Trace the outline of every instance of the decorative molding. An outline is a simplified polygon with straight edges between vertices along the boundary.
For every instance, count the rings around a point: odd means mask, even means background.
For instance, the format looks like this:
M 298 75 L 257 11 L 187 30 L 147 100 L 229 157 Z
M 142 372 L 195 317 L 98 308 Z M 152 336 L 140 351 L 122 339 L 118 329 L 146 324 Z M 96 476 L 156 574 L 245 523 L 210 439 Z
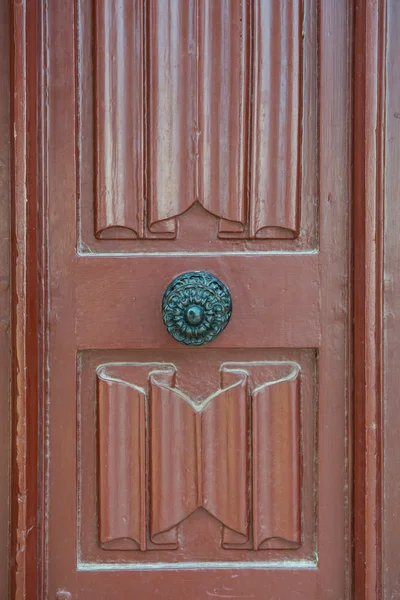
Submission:
M 95 215 L 97 235 L 103 238 L 141 237 L 144 200 L 144 40 L 143 0 L 100 0 L 93 3 L 95 28 L 95 106 L 96 208 Z
M 253 391 L 252 400 L 253 462 L 253 519 L 258 525 L 254 530 L 254 549 L 267 548 L 298 547 L 301 539 L 301 519 L 299 497 L 300 487 L 300 409 L 299 405 L 300 389 L 300 377 L 292 377 L 282 381 L 275 385 L 264 385 Z M 274 486 L 265 477 L 265 473 L 269 474 Z
M 301 49 L 300 37 L 301 33 L 301 0 L 280 0 L 274 1 L 256 0 L 254 4 L 253 61 L 253 92 L 254 100 L 252 125 L 250 226 L 250 237 L 281 238 L 292 238 L 298 236 L 300 215 L 299 188 L 301 133 L 300 115 Z
M 126 549 L 145 549 L 145 538 L 146 534 L 144 526 L 146 521 L 145 491 L 145 464 L 144 391 L 134 385 L 109 377 L 103 370 L 98 373 L 97 384 L 98 407 L 99 451 L 100 542 L 103 548 L 112 549 L 114 540 Z
M 26 270 L 28 245 L 27 238 L 29 222 L 26 201 L 27 169 L 27 116 L 28 104 L 27 91 L 25 83 L 28 71 L 26 46 L 27 30 L 27 4 L 23 2 L 19 5 L 13 4 L 13 35 L 19 42 L 14 48 L 13 65 L 14 69 L 12 76 L 14 89 L 13 120 L 13 127 L 20 135 L 13 137 L 13 154 L 14 184 L 13 194 L 14 206 L 14 237 L 19 240 L 18 248 L 13 247 L 13 297 L 20 299 L 14 305 L 12 318 L 13 322 L 13 396 L 16 409 L 13 416 L 13 446 L 12 450 L 13 486 L 13 501 L 11 508 L 13 515 L 14 527 L 12 533 L 12 549 L 15 566 L 11 574 L 11 594 L 18 599 L 26 598 L 26 580 L 27 558 L 25 551 L 28 505 L 27 490 L 27 452 L 28 446 L 27 433 L 28 429 L 27 416 L 27 358 L 26 354 L 27 340 L 27 326 Z
M 99 529 L 101 546 L 108 549 L 152 550 L 157 549 L 171 550 L 179 547 L 179 525 L 201 506 L 222 525 L 221 544 L 224 549 L 244 548 L 263 549 L 297 549 L 301 544 L 301 503 L 300 392 L 300 367 L 295 363 L 223 363 L 220 372 L 220 389 L 197 405 L 176 386 L 176 368 L 167 364 L 105 364 L 97 369 L 99 465 Z M 149 440 L 148 467 L 145 460 L 145 439 Z M 149 478 L 146 484 L 143 476 L 148 468 Z M 253 506 L 250 502 L 249 484 L 252 488 Z M 149 516 L 144 510 L 149 502 Z
M 42 158 L 45 151 L 37 131 L 42 127 L 43 60 L 42 45 L 44 5 L 22 0 L 9 2 L 10 28 L 10 81 L 4 80 L 4 85 L 10 84 L 11 146 L 11 171 L 9 175 L 11 184 L 11 237 L 3 242 L 10 245 L 12 294 L 11 307 L 12 344 L 11 361 L 11 471 L 10 510 L 11 516 L 9 554 L 10 576 L 9 595 L 14 600 L 34 600 L 38 597 L 44 597 L 44 573 L 37 565 L 45 565 L 44 536 L 41 518 L 44 507 L 41 475 L 44 461 L 42 426 L 44 419 L 38 419 L 42 413 L 45 384 L 43 358 L 47 317 L 43 299 L 43 292 L 47 276 L 45 264 L 45 245 L 43 241 L 45 200 L 42 195 Z
M 245 373 L 238 373 L 233 382 L 215 393 L 212 398 L 206 400 L 202 411 L 195 410 L 189 399 L 175 387 L 171 388 L 173 373 L 166 377 L 164 373 L 150 374 L 150 467 L 151 511 L 150 528 L 151 542 L 159 544 L 172 544 L 176 549 L 179 544 L 179 524 L 201 506 L 222 523 L 222 546 L 229 547 L 232 543 L 241 544 L 248 542 L 249 507 L 248 502 L 248 465 L 247 440 L 248 436 L 247 379 Z
M 94 34 L 95 45 L 95 235 L 101 239 L 174 238 L 178 235 L 177 218 L 197 203 L 218 219 L 218 236 L 222 238 L 294 238 L 298 236 L 300 216 L 299 188 L 301 132 L 300 123 L 301 43 L 301 0 L 268 2 L 257 0 L 252 11 L 247 1 L 149 0 L 145 11 L 143 0 L 101 1 L 95 5 Z M 228 60 L 232 68 L 220 68 Z
M 383 327 L 383 214 L 385 179 L 385 122 L 386 72 L 387 4 L 386 0 L 365 3 L 361 0 L 357 0 L 355 5 L 354 118 L 353 140 L 354 152 L 353 194 L 354 198 L 353 257 L 355 274 L 353 299 L 354 307 L 354 429 L 354 571 L 353 576 L 354 594 L 355 600 L 380 600 L 384 597 L 382 574 L 382 448 L 383 432 L 382 401 L 383 385 L 382 378 L 384 371 L 382 343 Z M 385 592 L 392 597 L 392 591 Z
M 11 218 L 13 206 L 11 167 L 11 155 L 10 148 L 12 140 L 10 106 L 13 100 L 9 84 L 11 65 L 10 61 L 11 47 L 11 26 L 10 3 L 4 0 L 0 5 L 0 71 L 3 83 L 0 93 L 0 236 L 2 242 L 0 248 L 0 454 L 1 458 L 0 469 L 0 488 L 2 492 L 0 499 L 0 598 L 8 598 L 10 586 L 10 509 L 11 505 L 9 492 L 11 485 L 11 416 L 13 404 L 11 400 L 11 379 L 12 375 L 11 352 L 12 335 L 11 328 L 11 315 L 13 308 L 11 295 L 12 277 L 11 244 Z

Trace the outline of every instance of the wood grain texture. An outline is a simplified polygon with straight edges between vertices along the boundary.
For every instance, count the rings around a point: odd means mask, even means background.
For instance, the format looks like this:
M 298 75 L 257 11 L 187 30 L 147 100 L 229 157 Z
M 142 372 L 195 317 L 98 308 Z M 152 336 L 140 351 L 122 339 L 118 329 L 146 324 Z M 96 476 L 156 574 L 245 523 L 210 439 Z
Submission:
M 206 0 L 199 4 L 199 14 L 198 105 L 198 189 L 197 196 L 204 207 L 211 213 L 220 217 L 219 232 L 233 235 L 244 231 L 247 218 L 247 177 L 249 128 L 249 99 L 251 80 L 249 68 L 251 25 L 249 10 L 249 3 L 243 0 L 234 2 L 227 0 L 217 2 Z
M 229 547 L 230 542 L 236 544 L 247 541 L 249 512 L 248 503 L 248 422 L 247 379 L 244 373 L 226 373 L 224 379 L 225 387 L 206 400 L 204 408 L 196 410 L 190 399 L 178 390 L 170 387 L 163 374 L 151 375 L 151 420 L 151 523 L 152 541 L 156 542 L 156 536 L 166 544 L 172 539 L 172 535 L 162 536 L 158 534 L 174 529 L 173 538 L 178 545 L 178 532 L 176 526 L 198 508 L 203 507 L 224 525 L 222 536 L 224 547 Z
M 40 434 L 39 415 L 43 408 L 43 397 L 38 390 L 44 389 L 42 362 L 44 324 L 47 318 L 44 310 L 39 319 L 39 307 L 43 307 L 43 284 L 46 279 L 42 241 L 43 209 L 41 166 L 42 149 L 37 142 L 38 138 L 40 95 L 38 84 L 42 67 L 41 41 L 42 29 L 40 4 L 22 1 L 10 3 L 10 83 L 11 143 L 9 148 L 12 172 L 6 177 L 11 186 L 10 218 L 11 236 L 3 238 L 2 252 L 10 241 L 12 266 L 11 273 L 12 290 L 11 309 L 12 340 L 11 357 L 12 372 L 11 377 L 12 410 L 11 477 L 10 577 L 8 595 L 19 600 L 34 600 L 42 591 L 43 574 L 38 568 L 38 564 L 43 564 L 43 533 L 40 528 L 40 510 L 43 498 L 43 489 L 38 475 L 43 464 L 43 439 Z M 7 14 L 2 22 L 2 27 L 7 24 Z M 1 161 L 3 169 L 8 163 Z M 3 50 L 2 61 L 7 56 Z M 39 281 L 39 271 L 43 277 Z
M 150 426 L 151 445 L 150 454 L 151 482 L 151 508 L 150 531 L 151 539 L 154 543 L 163 544 L 173 543 L 173 547 L 178 547 L 178 525 L 198 507 L 201 501 L 201 490 L 198 479 L 198 459 L 201 451 L 199 435 L 201 427 L 199 417 L 183 395 L 171 387 L 171 376 L 162 373 L 151 375 Z
M 200 476 L 202 483 L 202 506 L 223 524 L 222 539 L 223 547 L 228 548 L 232 545 L 245 543 L 249 536 L 249 499 L 248 495 L 249 483 L 249 454 L 248 449 L 249 431 L 248 396 L 248 375 L 244 372 L 233 373 L 221 368 L 221 391 L 211 398 L 201 413 L 201 467 Z
M 375 582 L 374 560 L 380 561 L 382 580 L 375 583 L 378 589 L 381 582 L 383 600 L 394 600 L 400 593 L 399 547 L 400 533 L 400 467 L 398 459 L 398 450 L 400 426 L 399 403 L 399 390 L 400 380 L 398 363 L 400 326 L 399 312 L 400 304 L 399 267 L 400 262 L 399 231 L 400 222 L 399 199 L 399 171 L 400 159 L 399 56 L 400 48 L 398 32 L 400 24 L 400 4 L 390 0 L 385 3 L 378 3 L 380 10 L 375 18 L 379 17 L 382 29 L 378 40 L 381 60 L 371 72 L 371 85 L 376 87 L 377 99 L 372 88 L 370 101 L 371 115 L 371 129 L 370 166 L 372 171 L 370 181 L 370 204 L 375 210 L 370 217 L 370 228 L 381 232 L 380 246 L 371 243 L 370 252 L 375 260 L 370 271 L 370 293 L 375 302 L 369 315 L 369 361 L 375 368 L 369 379 L 369 423 L 368 440 L 370 452 L 382 449 L 381 462 L 373 462 L 373 455 L 367 465 L 372 485 L 369 490 L 369 576 L 371 585 Z M 373 524 L 381 516 L 381 554 L 373 547 L 374 539 L 379 532 Z M 374 152 L 380 168 L 376 174 L 376 183 L 373 178 Z M 381 482 L 381 504 L 377 503 L 374 494 Z M 373 324 L 378 323 L 381 318 L 381 338 L 377 337 Z M 381 409 L 382 437 L 380 437 L 379 407 Z M 379 353 L 379 341 L 383 344 Z M 371 22 L 376 28 L 379 23 Z M 376 312 L 371 312 L 374 305 Z
M 149 104 L 149 218 L 148 222 L 150 230 L 175 233 L 175 224 L 161 222 L 175 217 L 185 211 L 196 200 L 196 152 L 197 142 L 196 123 L 197 119 L 196 102 L 197 88 L 196 84 L 197 74 L 196 1 L 192 0 L 152 0 L 149 4 L 149 35 L 152 40 L 149 57 L 149 79 L 150 83 Z
M 385 108 L 386 84 L 390 95 L 395 82 L 388 79 L 386 45 L 387 28 L 392 23 L 396 29 L 396 18 L 386 21 L 386 2 L 382 0 L 374 3 L 356 2 L 355 41 L 354 137 L 355 160 L 354 165 L 354 229 L 353 256 L 355 273 L 354 286 L 354 455 L 354 528 L 355 544 L 354 593 L 356 600 L 377 600 L 396 597 L 397 581 L 393 584 L 393 572 L 382 555 L 383 497 L 383 439 L 384 381 L 383 338 L 385 330 L 383 280 L 383 254 L 387 236 L 383 237 L 385 169 Z M 391 271 L 385 267 L 386 276 L 391 278 Z M 383 573 L 387 575 L 386 585 L 390 582 L 386 589 Z M 395 123 L 388 112 L 389 123 Z M 394 525 L 391 521 L 390 532 L 394 532 Z M 395 223 L 392 212 L 391 225 Z M 397 580 L 397 564 L 394 571 Z
M 150 0 L 146 10 L 142 0 L 133 2 L 101 2 L 96 4 L 94 41 L 95 67 L 96 177 L 95 204 L 96 236 L 102 238 L 175 238 L 177 234 L 177 218 L 197 202 L 218 219 L 218 235 L 223 238 L 295 238 L 299 232 L 300 121 L 301 43 L 300 33 L 301 1 L 284 2 L 257 1 L 251 18 L 250 3 L 245 0 L 213 2 L 209 0 Z
M 144 256 L 137 259 L 137 264 L 132 259 L 91 257 L 79 258 L 76 264 L 77 341 L 79 349 L 136 347 L 141 348 L 169 346 L 179 347 L 179 343 L 172 340 L 163 324 L 161 314 L 161 301 L 165 290 L 177 273 L 201 268 L 209 271 L 229 285 L 233 306 L 233 318 L 220 336 L 209 347 L 317 347 L 320 339 L 319 300 L 319 287 L 320 275 L 318 254 L 311 254 L 303 256 L 294 254 L 277 256 L 244 255 L 158 257 L 156 277 L 149 276 L 154 268 L 154 258 Z M 102 291 L 94 296 L 93 289 Z M 295 327 L 302 324 L 301 332 Z M 118 329 L 118 336 L 112 335 Z M 96 326 L 101 321 L 101 327 Z
M 11 24 L 9 5 L 7 1 L 1 1 L 0 6 L 0 72 L 3 83 L 0 93 L 0 238 L 2 242 L 0 246 L 0 458 L 0 488 L 2 492 L 0 498 L 0 598 L 7 598 L 9 590 L 10 542 L 10 516 L 11 500 L 10 496 L 11 434 L 11 388 L 10 384 L 11 366 L 10 362 L 11 348 L 11 329 L 10 325 L 11 309 L 10 303 L 11 297 L 11 250 L 10 246 L 11 224 L 11 186 L 10 175 L 11 171 L 10 156 L 11 127 L 10 116 L 10 58 Z
M 250 237 L 297 237 L 299 230 L 299 162 L 301 142 L 300 115 L 301 49 L 301 0 L 279 0 L 273 1 L 255 0 L 254 5 L 253 73 L 253 103 L 251 165 L 252 173 L 250 211 Z
M 27 564 L 25 545 L 27 526 L 27 443 L 27 404 L 25 396 L 27 383 L 26 374 L 26 322 L 27 316 L 26 273 L 28 220 L 25 200 L 26 196 L 27 170 L 26 156 L 27 150 L 27 133 L 26 124 L 28 103 L 24 81 L 27 70 L 26 45 L 26 5 L 23 3 L 13 11 L 13 35 L 20 40 L 13 57 L 14 65 L 14 94 L 18 100 L 13 108 L 13 125 L 20 134 L 14 142 L 13 153 L 14 162 L 13 166 L 15 181 L 13 193 L 15 201 L 14 231 L 19 242 L 18 249 L 13 247 L 13 298 L 20 298 L 19 303 L 14 305 L 13 318 L 13 395 L 16 406 L 13 416 L 13 502 L 12 509 L 13 513 L 12 549 L 15 565 L 12 572 L 11 594 L 18 598 L 25 598 L 27 586 L 26 578 Z M 18 371 L 15 365 L 19 365 Z
M 221 542 L 223 548 L 236 549 L 242 546 L 277 549 L 298 547 L 301 542 L 300 506 L 301 502 L 300 475 L 301 454 L 300 441 L 300 388 L 299 367 L 290 363 L 222 364 L 220 388 L 198 405 L 176 386 L 176 370 L 165 364 L 103 364 L 97 371 L 99 460 L 100 543 L 104 549 L 115 550 L 176 549 L 185 541 L 180 532 L 180 525 L 198 509 L 203 508 L 222 525 Z M 145 440 L 149 440 L 148 467 L 149 520 L 146 516 Z M 251 526 L 250 492 L 253 487 L 253 522 Z M 147 519 L 149 523 L 149 544 L 146 544 Z M 253 415 L 252 428 L 249 419 L 250 409 Z M 250 453 L 251 439 L 254 447 Z
M 43 514 L 49 522 L 68 495 L 68 481 L 76 481 L 79 472 L 76 441 L 77 419 L 77 402 L 70 400 L 75 397 L 77 369 L 75 365 L 63 360 L 51 365 L 47 362 L 51 354 L 50 347 L 71 353 L 74 342 L 74 326 L 68 315 L 74 303 L 69 293 L 73 290 L 73 272 L 62 267 L 65 261 L 69 262 L 76 253 L 76 238 L 77 174 L 78 164 L 76 160 L 77 144 L 76 116 L 77 96 L 76 80 L 63 77 L 60 73 L 75 72 L 75 25 L 70 22 L 76 8 L 72 2 L 57 4 L 57 11 L 50 10 L 54 5 L 39 3 L 43 10 L 46 75 L 43 92 L 43 114 L 41 122 L 46 124 L 43 144 L 45 151 L 43 162 L 45 185 L 43 193 L 46 222 L 42 225 L 45 238 L 47 278 L 42 312 L 46 317 L 46 337 L 45 374 L 41 375 L 45 383 L 43 423 L 51 423 L 55 428 L 44 433 L 45 447 L 42 451 L 44 459 L 42 483 L 44 498 L 42 505 Z M 54 539 L 46 529 L 44 565 L 59 563 L 76 564 L 77 544 L 69 542 L 68 535 L 60 535 L 60 529 Z M 66 589 L 73 596 L 77 594 L 71 581 L 62 580 L 52 583 L 48 572 L 44 571 L 43 593 L 38 596 L 53 598 L 58 590 Z M 69 499 L 58 527 L 65 526 L 70 533 L 75 532 L 77 520 L 77 503 L 75 499 Z M 55 342 L 59 334 L 62 340 L 61 347 Z M 62 404 L 69 416 L 62 415 Z M 54 485 L 54 478 L 59 478 L 61 483 Z
M 295 547 L 301 544 L 301 492 L 300 471 L 301 467 L 300 428 L 300 375 L 298 371 L 291 378 L 276 382 L 268 383 L 253 392 L 253 517 L 254 545 L 256 549 L 280 547 L 284 546 Z
M 97 372 L 99 455 L 99 502 L 100 506 L 99 527 L 100 544 L 106 548 L 135 549 L 146 550 L 145 483 L 145 408 L 143 391 L 128 382 L 108 377 L 105 369 L 100 368 Z
M 43 244 L 48 249 L 46 292 L 49 303 L 40 309 L 42 319 L 49 314 L 46 377 L 42 377 L 50 400 L 39 424 L 47 447 L 41 449 L 47 468 L 39 473 L 49 501 L 43 505 L 43 530 L 46 532 L 49 561 L 39 562 L 45 573 L 44 598 L 67 588 L 73 597 L 88 599 L 95 594 L 108 600 L 132 596 L 132 589 L 139 598 L 152 598 L 156 590 L 162 595 L 166 589 L 172 597 L 223 595 L 229 586 L 231 595 L 256 597 L 267 590 L 268 594 L 292 600 L 300 595 L 305 599 L 352 597 L 348 582 L 350 569 L 349 474 L 345 467 L 350 454 L 346 419 L 346 370 L 348 363 L 348 242 L 350 60 L 349 59 L 351 16 L 348 2 L 305 4 L 315 29 L 318 12 L 318 42 L 307 32 L 304 47 L 315 46 L 308 64 L 314 89 L 319 86 L 318 117 L 303 116 L 308 133 L 318 122 L 320 179 L 320 249 L 296 257 L 257 252 L 244 256 L 247 246 L 230 244 L 231 255 L 224 256 L 224 247 L 209 253 L 208 236 L 197 256 L 171 241 L 172 255 L 137 256 L 116 244 L 121 256 L 76 256 L 79 146 L 77 115 L 76 13 L 84 3 L 85 17 L 78 25 L 86 32 L 92 30 L 91 2 L 44 3 L 47 88 L 45 88 L 45 116 L 39 123 L 47 128 L 41 142 L 46 149 L 46 197 L 52 198 L 45 208 L 48 221 Z M 207 568 L 191 568 L 187 554 L 180 554 L 181 563 L 164 567 L 162 555 L 142 566 L 137 563 L 152 553 L 136 552 L 134 559 L 117 555 L 120 562 L 112 565 L 111 551 L 102 550 L 77 564 L 77 552 L 83 552 L 78 509 L 87 516 L 93 500 L 93 421 L 82 419 L 81 400 L 94 410 L 94 368 L 85 400 L 76 397 L 80 363 L 98 352 L 105 352 L 107 361 L 115 360 L 114 354 L 157 355 L 160 362 L 171 361 L 179 349 L 163 337 L 158 322 L 160 293 L 178 271 L 208 267 L 236 290 L 238 320 L 223 343 L 209 348 L 209 359 L 204 362 L 207 381 L 217 355 L 222 363 L 226 354 L 236 351 L 244 361 L 255 354 L 273 351 L 271 344 L 276 343 L 277 350 L 313 349 L 320 361 L 318 380 L 316 374 L 309 376 L 318 388 L 318 420 L 309 428 L 315 414 L 308 405 L 307 493 L 316 492 L 315 514 L 308 513 L 308 555 L 282 550 L 281 559 L 266 549 L 253 554 L 271 553 L 275 562 L 262 558 L 263 568 L 249 554 L 239 554 L 245 561 L 222 569 L 208 562 Z M 183 530 L 191 520 L 198 518 L 196 531 L 207 532 L 202 538 L 221 541 L 209 523 L 215 522 L 202 508 L 181 523 Z M 86 188 L 91 170 L 91 155 L 81 155 Z M 192 364 L 186 369 L 196 379 L 196 355 L 187 352 Z M 316 192 L 301 199 L 304 207 L 317 202 Z M 193 552 L 195 566 L 204 565 L 208 558 Z M 90 129 L 93 115 L 86 111 L 81 120 Z M 79 453 L 78 440 L 86 436 L 85 452 Z M 89 491 L 82 501 L 78 494 L 84 484 Z M 22 572 L 26 586 L 36 585 Z M 318 565 L 312 541 L 318 542 Z M 28 407 L 26 395 L 20 401 L 24 410 Z M 102 247 L 111 248 L 106 240 L 97 240 Z M 90 74 L 82 89 L 90 89 Z M 273 246 L 279 252 L 289 245 Z M 312 470 L 318 450 L 318 467 Z M 313 525 L 319 533 L 313 541 Z M 37 473 L 37 462 L 29 472 Z M 308 285 L 311 302 L 307 305 Z M 83 141 L 86 149 L 90 135 Z
M 350 370 L 351 360 L 349 343 L 351 326 L 350 266 L 351 262 L 349 225 L 351 201 L 351 124 L 349 117 L 343 120 L 343 115 L 348 113 L 351 98 L 352 52 L 349 35 L 352 27 L 352 15 L 345 0 L 320 3 L 320 60 L 319 64 L 320 110 L 319 145 L 320 173 L 319 181 L 321 285 L 324 292 L 321 296 L 321 339 L 326 341 L 319 348 L 318 459 L 318 547 L 319 569 L 326 569 L 326 577 L 319 582 L 317 597 L 324 596 L 327 590 L 342 588 L 342 592 L 337 592 L 337 596 L 352 598 L 351 563 L 351 517 L 348 493 L 352 475 L 349 462 L 351 390 Z M 332 544 L 339 544 L 341 549 L 336 552 L 334 562 L 328 548 Z M 337 501 L 332 504 L 332 483 L 335 478 L 338 494 Z M 343 399 L 340 410 L 336 409 L 334 399 Z M 326 485 L 320 484 L 326 475 Z M 341 85 L 334 84 L 339 80 L 343 81 Z
M 143 218 L 144 184 L 144 37 L 143 0 L 126 0 L 122 2 L 118 0 L 102 0 L 93 4 L 95 12 L 95 92 L 96 160 L 95 175 L 96 193 L 95 198 L 96 236 L 106 238 L 134 238 L 140 236 Z

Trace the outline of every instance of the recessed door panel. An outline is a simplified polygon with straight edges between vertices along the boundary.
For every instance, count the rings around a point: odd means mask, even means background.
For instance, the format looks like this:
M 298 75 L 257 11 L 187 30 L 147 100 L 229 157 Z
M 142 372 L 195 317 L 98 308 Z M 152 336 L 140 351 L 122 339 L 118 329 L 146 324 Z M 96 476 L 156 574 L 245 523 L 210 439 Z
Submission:
M 316 490 L 316 434 L 318 358 L 313 350 L 281 351 L 255 350 L 248 354 L 249 362 L 237 362 L 242 352 L 198 349 L 194 373 L 192 357 L 180 349 L 169 353 L 172 362 L 146 362 L 152 358 L 161 359 L 164 351 L 117 352 L 81 352 L 79 356 L 79 454 L 85 457 L 79 468 L 80 559 L 85 567 L 101 568 L 100 564 L 132 564 L 150 567 L 158 562 L 178 564 L 227 562 L 276 561 L 285 558 L 304 564 L 316 564 L 315 494 Z M 118 362 L 107 362 L 113 355 Z

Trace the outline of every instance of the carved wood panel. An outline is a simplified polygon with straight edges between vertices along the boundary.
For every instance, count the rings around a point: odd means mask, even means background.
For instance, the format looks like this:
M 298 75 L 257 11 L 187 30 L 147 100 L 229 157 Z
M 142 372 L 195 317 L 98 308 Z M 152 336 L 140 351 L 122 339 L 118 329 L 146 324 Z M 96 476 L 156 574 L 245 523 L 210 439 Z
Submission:
M 93 12 L 83 0 L 78 3 L 78 130 L 81 137 L 81 159 L 93 156 L 93 178 L 80 169 L 82 252 L 92 248 L 107 250 L 110 246 L 98 245 L 96 240 L 180 239 L 186 235 L 177 226 L 185 213 L 199 204 L 218 225 L 212 239 L 285 239 L 306 238 L 299 245 L 312 243 L 316 217 L 315 206 L 301 207 L 300 194 L 301 184 L 302 5 L 301 1 L 195 0 L 101 0 L 93 4 Z M 211 241 L 206 216 L 197 211 L 190 217 L 204 233 L 203 241 Z M 315 133 L 311 120 L 306 125 L 306 140 Z M 95 118 L 93 135 L 85 120 Z M 312 156 L 307 156 L 308 169 L 313 166 Z M 91 51 L 92 65 L 85 53 Z M 90 244 L 90 218 L 93 239 Z
M 221 237 L 296 237 L 298 233 L 298 195 L 300 115 L 299 106 L 300 82 L 300 0 L 268 2 L 257 0 L 250 14 L 250 3 L 244 0 L 203 0 L 150 0 L 145 9 L 143 0 L 102 0 L 95 3 L 96 73 L 95 107 L 96 123 L 96 167 L 95 226 L 96 236 L 108 238 L 177 237 L 176 218 L 197 202 L 219 219 L 218 231 Z M 250 170 L 247 164 L 250 149 Z
M 284 552 L 289 560 L 313 560 L 315 551 L 313 514 L 315 377 L 315 356 L 313 352 L 268 352 L 269 360 L 259 360 L 265 352 L 256 352 L 249 362 L 237 361 L 238 353 L 197 348 L 197 369 L 193 371 L 192 357 L 183 351 L 176 352 L 174 362 L 145 361 L 152 354 L 144 351 L 134 354 L 113 354 L 119 361 L 109 361 L 110 353 L 83 353 L 79 393 L 81 409 L 79 420 L 82 425 L 81 452 L 87 458 L 95 446 L 97 459 L 83 476 L 79 493 L 82 535 L 81 555 L 88 564 L 139 561 L 144 564 L 168 561 L 184 563 L 196 558 L 227 561 L 254 560 L 258 555 L 272 559 L 275 552 Z M 95 492 L 96 500 L 89 511 L 88 499 Z M 98 365 L 100 355 L 107 359 Z M 161 349 L 155 356 L 164 356 Z M 289 360 L 281 359 L 289 353 Z
M 300 503 L 300 367 L 294 363 L 259 364 L 243 363 L 224 363 L 220 370 L 220 388 L 200 404 L 196 404 L 176 386 L 176 368 L 171 364 L 110 364 L 102 365 L 97 371 L 99 443 L 100 544 L 106 548 L 147 550 L 153 544 L 164 549 L 176 549 L 179 545 L 179 524 L 201 506 L 222 524 L 221 545 L 225 549 L 243 546 L 254 549 L 296 547 L 301 544 Z M 150 472 L 147 483 L 145 478 L 146 462 L 145 439 L 149 437 L 148 460 Z M 145 513 L 147 495 L 149 495 L 149 516 Z M 149 528 L 149 544 L 146 544 L 146 532 Z M 250 495 L 253 499 L 253 506 L 250 512 Z

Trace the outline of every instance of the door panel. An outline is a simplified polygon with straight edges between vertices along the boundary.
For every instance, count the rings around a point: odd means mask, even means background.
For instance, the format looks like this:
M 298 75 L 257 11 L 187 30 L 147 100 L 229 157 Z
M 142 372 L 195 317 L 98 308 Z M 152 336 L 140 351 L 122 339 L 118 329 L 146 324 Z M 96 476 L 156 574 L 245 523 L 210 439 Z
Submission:
M 144 0 L 114 2 L 82 0 L 48 5 L 47 211 L 48 251 L 48 370 L 46 491 L 47 573 L 48 598 L 206 598 L 210 597 L 343 598 L 349 597 L 348 435 L 347 424 L 348 272 L 349 16 L 345 1 L 316 6 L 316 2 L 257 0 Z M 230 289 L 233 313 L 225 330 L 208 346 L 188 348 L 171 338 L 163 324 L 161 307 L 164 291 L 173 278 L 187 271 L 210 271 Z
M 78 445 L 79 454 L 86 457 L 79 467 L 80 560 L 85 567 L 98 568 L 99 563 L 153 565 L 155 561 L 183 566 L 201 559 L 209 565 L 212 560 L 232 565 L 236 562 L 298 560 L 313 566 L 315 559 L 315 536 L 314 503 L 316 470 L 314 463 L 316 407 L 317 358 L 313 350 L 284 351 L 260 350 L 248 353 L 249 362 L 241 363 L 242 351 L 202 349 L 169 351 L 170 363 L 161 362 L 164 351 L 117 352 L 101 351 L 79 353 L 79 420 L 81 424 Z M 127 555 L 126 549 L 143 551 L 132 558 Z M 150 469 L 146 473 L 146 445 Z M 173 523 L 174 527 L 160 527 L 164 522 Z M 168 538 L 161 536 L 160 530 L 168 532 Z M 100 495 L 93 494 L 93 487 L 98 489 Z
M 82 1 L 77 5 L 78 39 L 78 130 L 83 168 L 79 175 L 80 190 L 80 252 L 136 252 L 159 251 L 215 250 L 308 248 L 315 247 L 317 236 L 317 101 L 315 72 L 317 37 L 316 6 L 314 0 L 302 8 L 302 2 L 194 1 L 136 2 L 96 2 L 92 12 L 90 2 Z M 306 174 L 301 175 L 301 143 L 308 155 Z M 301 44 L 301 24 L 303 19 L 310 41 L 309 45 Z M 301 93 L 306 96 L 307 120 L 302 120 Z M 270 243 L 242 243 L 238 240 L 270 239 Z M 160 241 L 174 238 L 174 244 Z
M 243 1 L 180 1 L 152 2 L 144 9 L 142 0 L 128 1 L 122 3 L 102 1 L 96 4 L 94 21 L 95 43 L 95 183 L 97 192 L 94 202 L 96 219 L 95 234 L 98 238 L 112 239 L 177 237 L 178 217 L 197 201 L 209 212 L 218 218 L 218 236 L 235 238 L 278 237 L 298 237 L 298 188 L 300 116 L 299 105 L 300 81 L 300 2 L 255 2 L 250 20 L 250 3 Z M 247 165 L 249 151 L 253 177 L 251 191 L 247 192 L 249 172 Z M 251 129 L 248 122 L 251 96 L 254 96 Z M 251 50 L 254 54 L 252 69 L 249 63 Z M 144 112 L 145 103 L 148 108 L 147 121 Z M 146 168 L 150 174 L 146 182 Z
M 233 252 L 228 255 L 205 254 L 151 257 L 143 256 L 139 258 L 83 256 L 74 262 L 74 279 L 77 290 L 76 298 L 77 342 L 78 349 L 133 348 L 163 347 L 171 344 L 171 339 L 160 317 L 162 296 L 167 286 L 175 276 L 183 272 L 202 269 L 212 272 L 223 281 L 228 282 L 232 298 L 234 315 L 224 333 L 213 342 L 213 346 L 246 348 L 269 347 L 318 347 L 321 331 L 319 307 L 320 281 L 319 262 L 317 253 L 302 255 L 291 254 L 281 255 L 238 254 Z M 113 286 L 106 285 L 112 279 Z M 102 290 L 99 295 L 94 290 Z

